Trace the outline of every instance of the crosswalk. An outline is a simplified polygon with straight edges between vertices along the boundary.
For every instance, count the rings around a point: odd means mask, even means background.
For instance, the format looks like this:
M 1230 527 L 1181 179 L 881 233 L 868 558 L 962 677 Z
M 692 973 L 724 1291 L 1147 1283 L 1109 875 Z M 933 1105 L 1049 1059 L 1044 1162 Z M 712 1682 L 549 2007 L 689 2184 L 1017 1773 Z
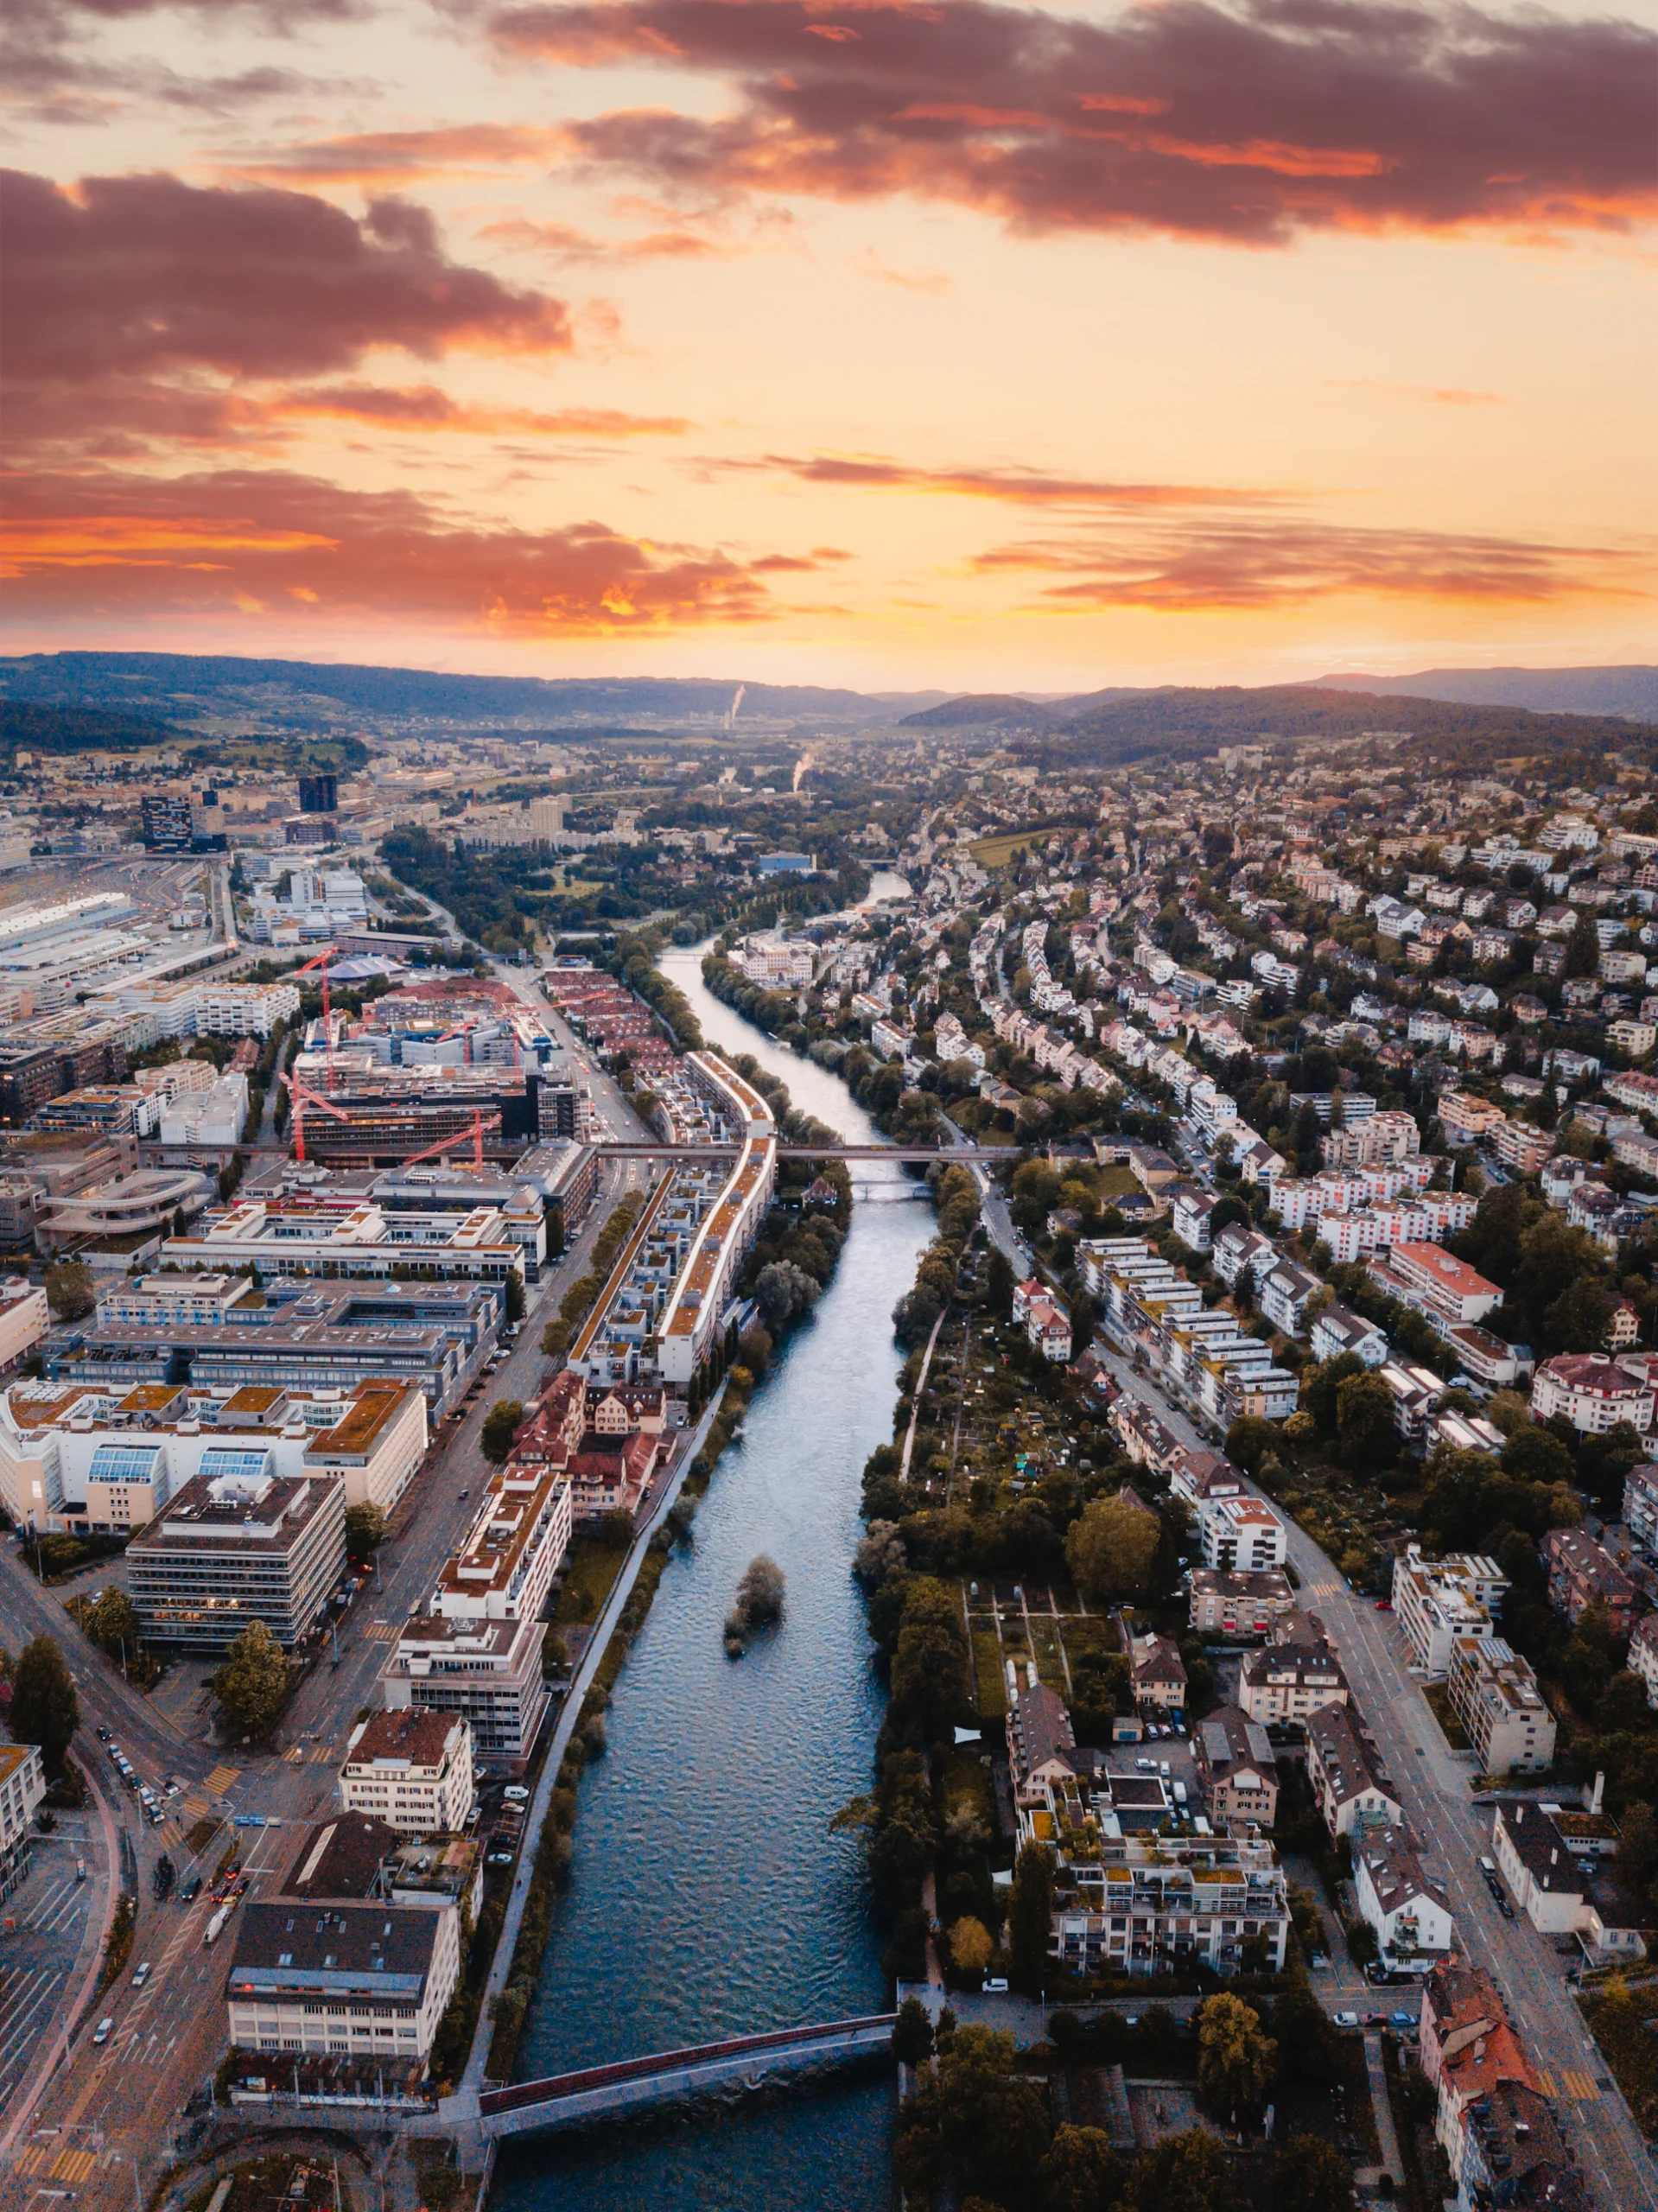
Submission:
M 98 2161 L 95 2151 L 84 2147 L 60 2147 L 57 2140 L 50 2139 L 32 2145 L 17 2156 L 15 2171 L 23 2175 L 35 2175 L 70 2183 L 84 2182 L 92 2173 Z
M 214 1768 L 206 1778 L 206 1789 L 213 1795 L 223 1796 L 228 1793 L 240 1777 L 240 1769 L 222 1764 Z
M 368 1624 L 362 1631 L 363 1640 L 372 1643 L 385 1643 L 394 1640 L 398 1632 L 398 1624 L 390 1620 L 376 1620 Z

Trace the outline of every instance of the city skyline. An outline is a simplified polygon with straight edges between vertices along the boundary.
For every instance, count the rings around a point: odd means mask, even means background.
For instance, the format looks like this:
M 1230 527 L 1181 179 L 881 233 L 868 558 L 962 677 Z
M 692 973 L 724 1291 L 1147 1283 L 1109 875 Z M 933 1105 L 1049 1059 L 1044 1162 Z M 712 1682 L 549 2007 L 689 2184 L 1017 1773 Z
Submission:
M 13 26 L 8 276 L 11 650 L 94 645 L 392 662 L 523 674 L 725 675 L 878 688 L 1077 691 L 1114 682 L 1264 683 L 1453 663 L 1606 664 L 1649 659 L 1652 315 L 1641 223 L 1651 216 L 1650 25 L 1571 7 L 1434 21 L 1401 8 L 1181 6 L 1088 15 L 949 0 L 935 6 L 660 0 L 511 10 L 92 6 L 45 0 Z

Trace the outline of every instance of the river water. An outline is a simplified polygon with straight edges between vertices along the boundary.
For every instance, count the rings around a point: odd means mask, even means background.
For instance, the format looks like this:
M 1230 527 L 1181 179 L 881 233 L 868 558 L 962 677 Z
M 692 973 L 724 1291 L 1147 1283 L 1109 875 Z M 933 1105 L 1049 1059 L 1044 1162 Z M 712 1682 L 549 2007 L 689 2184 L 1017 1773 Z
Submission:
M 573 1881 L 561 1901 L 518 2063 L 524 2078 L 740 2033 L 879 2010 L 886 1993 L 854 1839 L 828 1833 L 834 1812 L 868 1788 L 883 1704 L 849 1564 L 859 1537 L 860 1472 L 870 1450 L 889 1440 L 899 1360 L 888 1319 L 931 1230 L 928 1209 L 897 1200 L 901 1169 L 873 1171 L 830 1287 L 753 1397 L 744 1433 L 727 1450 L 620 1675 L 608 1719 L 609 1751 L 582 1778 Z M 570 2138 L 544 2137 L 504 2152 L 492 2203 L 513 2212 L 884 2212 L 891 2204 L 892 2079 L 884 2069 L 875 2079 L 837 2078 Z M 855 1142 L 879 1137 L 841 1081 L 765 1037 L 712 997 L 701 981 L 699 947 L 669 952 L 662 965 L 694 1005 L 710 1045 L 748 1052 L 788 1084 L 795 1103 Z M 788 1580 L 785 1621 L 737 1663 L 725 1658 L 720 1630 L 744 1567 L 761 1550 L 776 1558 Z

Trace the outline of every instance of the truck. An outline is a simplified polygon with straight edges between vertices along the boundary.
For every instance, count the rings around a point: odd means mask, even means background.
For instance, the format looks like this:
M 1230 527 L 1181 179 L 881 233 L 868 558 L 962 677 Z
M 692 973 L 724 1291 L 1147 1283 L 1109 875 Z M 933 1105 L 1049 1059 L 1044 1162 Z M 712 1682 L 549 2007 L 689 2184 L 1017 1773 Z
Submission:
M 206 1924 L 203 1939 L 204 1948 L 210 1948 L 215 1943 L 230 1916 L 231 1906 L 228 1903 L 220 1906 L 210 1918 Z

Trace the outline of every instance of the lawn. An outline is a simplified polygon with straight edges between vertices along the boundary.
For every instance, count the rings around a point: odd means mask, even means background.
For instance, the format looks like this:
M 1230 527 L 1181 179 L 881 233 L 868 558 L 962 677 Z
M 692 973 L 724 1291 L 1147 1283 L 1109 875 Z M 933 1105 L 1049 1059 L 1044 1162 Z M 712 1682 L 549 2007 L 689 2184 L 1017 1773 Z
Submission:
M 597 1537 L 579 1537 L 573 1541 L 567 1554 L 567 1579 L 558 1596 L 554 1620 L 559 1624 L 591 1624 L 595 1622 L 627 1555 L 628 1545 L 607 1542 Z

